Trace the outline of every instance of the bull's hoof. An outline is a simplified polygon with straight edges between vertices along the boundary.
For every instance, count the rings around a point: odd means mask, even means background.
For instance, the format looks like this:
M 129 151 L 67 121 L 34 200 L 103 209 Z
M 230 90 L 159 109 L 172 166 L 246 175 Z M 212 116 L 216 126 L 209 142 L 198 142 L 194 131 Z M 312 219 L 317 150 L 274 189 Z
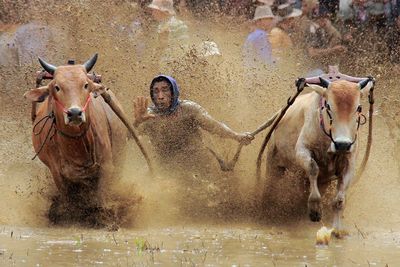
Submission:
M 311 210 L 309 213 L 310 220 L 314 222 L 318 222 L 320 221 L 322 216 L 321 212 L 315 211 L 316 210 Z

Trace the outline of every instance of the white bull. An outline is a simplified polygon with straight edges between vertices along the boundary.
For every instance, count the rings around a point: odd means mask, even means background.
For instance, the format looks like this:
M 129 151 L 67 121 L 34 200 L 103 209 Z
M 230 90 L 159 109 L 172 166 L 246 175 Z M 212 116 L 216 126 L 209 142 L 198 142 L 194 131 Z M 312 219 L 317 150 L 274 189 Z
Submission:
M 283 168 L 292 169 L 302 168 L 309 177 L 310 187 L 310 192 L 308 200 L 308 213 L 312 221 L 320 221 L 322 213 L 321 206 L 321 195 L 317 184 L 327 182 L 335 175 L 338 180 L 337 193 L 333 201 L 334 219 L 333 226 L 339 236 L 342 232 L 341 217 L 344 209 L 346 192 L 355 174 L 355 168 L 357 145 L 357 135 L 361 117 L 361 109 L 360 100 L 363 95 L 367 94 L 373 85 L 373 81 L 369 79 L 356 83 L 340 80 L 333 82 L 320 78 L 322 86 L 306 84 L 313 91 L 299 97 L 280 122 L 271 139 L 267 159 L 267 167 L 272 180 L 277 172 Z M 272 186 L 275 181 L 271 181 Z

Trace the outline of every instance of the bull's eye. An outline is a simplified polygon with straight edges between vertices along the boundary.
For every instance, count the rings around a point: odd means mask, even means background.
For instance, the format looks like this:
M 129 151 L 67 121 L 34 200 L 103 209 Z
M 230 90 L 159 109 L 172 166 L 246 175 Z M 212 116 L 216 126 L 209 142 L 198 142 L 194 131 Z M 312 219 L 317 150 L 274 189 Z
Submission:
M 55 89 L 57 93 L 58 92 L 60 91 L 60 87 L 57 85 L 55 85 Z
M 88 89 L 88 84 L 87 82 L 84 86 L 85 89 Z

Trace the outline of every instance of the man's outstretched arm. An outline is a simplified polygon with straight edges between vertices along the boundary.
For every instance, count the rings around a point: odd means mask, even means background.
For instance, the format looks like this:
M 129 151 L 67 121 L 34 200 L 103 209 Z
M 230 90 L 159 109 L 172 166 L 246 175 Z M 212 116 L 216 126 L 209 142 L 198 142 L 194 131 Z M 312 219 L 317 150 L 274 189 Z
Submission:
M 199 105 L 191 101 L 191 109 L 194 114 L 196 120 L 199 124 L 201 128 L 213 134 L 215 134 L 223 138 L 229 138 L 237 141 L 246 145 L 250 144 L 254 138 L 251 134 L 247 132 L 243 133 L 238 133 L 234 131 L 225 124 L 216 120 L 208 114 L 206 110 Z

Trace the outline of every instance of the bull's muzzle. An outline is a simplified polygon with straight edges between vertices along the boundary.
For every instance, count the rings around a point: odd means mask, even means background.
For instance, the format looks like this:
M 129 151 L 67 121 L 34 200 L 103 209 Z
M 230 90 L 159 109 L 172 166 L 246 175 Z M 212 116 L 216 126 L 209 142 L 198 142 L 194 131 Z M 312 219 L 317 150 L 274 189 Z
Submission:
M 353 142 L 349 141 L 334 141 L 334 147 L 336 152 L 348 152 L 350 151 L 353 144 Z
M 74 107 L 69 109 L 68 108 L 65 118 L 65 122 L 68 126 L 68 124 L 79 125 L 82 123 L 84 123 L 86 120 L 85 114 L 82 110 L 81 108 Z

